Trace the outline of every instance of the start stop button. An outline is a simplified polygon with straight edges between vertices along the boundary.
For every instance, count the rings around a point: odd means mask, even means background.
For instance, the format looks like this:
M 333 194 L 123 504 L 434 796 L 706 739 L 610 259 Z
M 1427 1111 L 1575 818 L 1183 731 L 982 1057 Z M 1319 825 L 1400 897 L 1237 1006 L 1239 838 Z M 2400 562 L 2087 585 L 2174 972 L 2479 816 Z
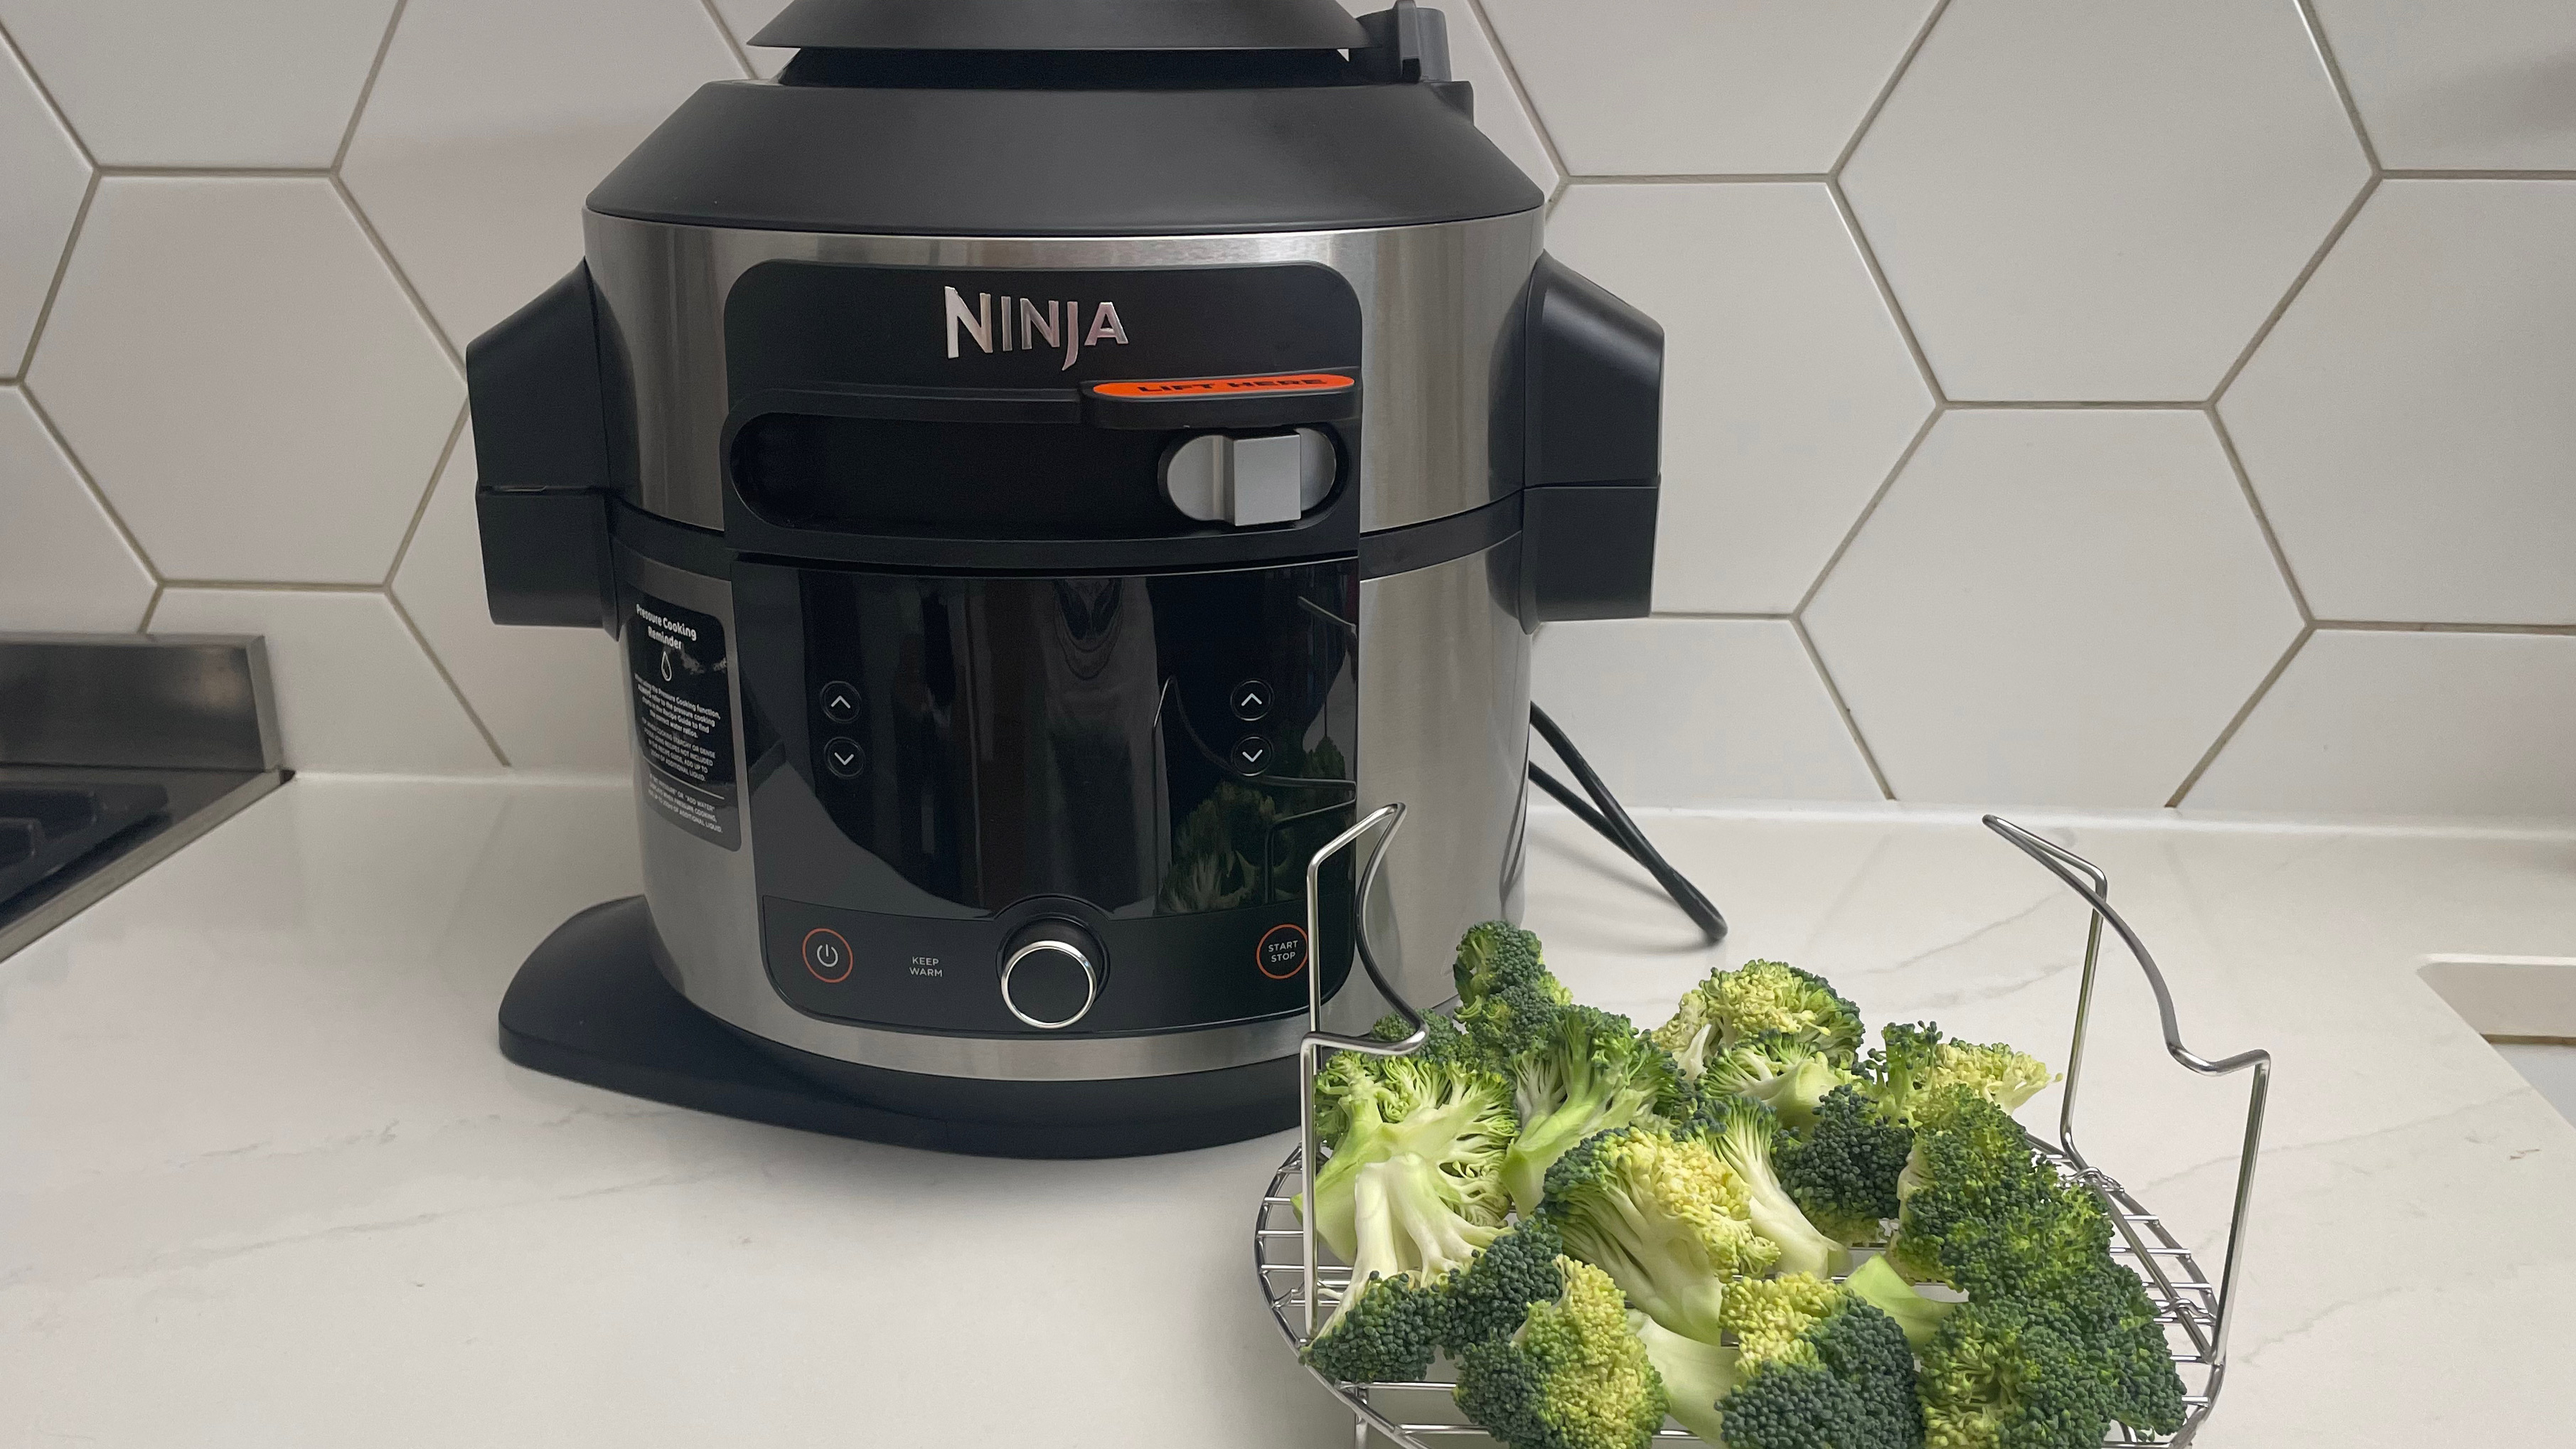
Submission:
M 1304 966 L 1307 954 L 1307 937 L 1302 927 L 1284 923 L 1272 928 L 1260 940 L 1256 949 L 1256 964 L 1263 975 L 1276 980 L 1293 979 Z

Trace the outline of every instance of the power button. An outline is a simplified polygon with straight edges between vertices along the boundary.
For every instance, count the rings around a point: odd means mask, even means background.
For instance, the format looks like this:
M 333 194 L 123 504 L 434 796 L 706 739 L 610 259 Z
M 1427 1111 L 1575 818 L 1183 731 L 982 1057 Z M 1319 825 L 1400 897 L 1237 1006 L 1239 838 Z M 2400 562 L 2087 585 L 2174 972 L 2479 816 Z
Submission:
M 838 932 L 825 928 L 817 928 L 808 932 L 803 940 L 801 951 L 803 961 L 810 973 L 825 983 L 838 983 L 850 977 L 853 964 L 851 951 L 847 941 Z

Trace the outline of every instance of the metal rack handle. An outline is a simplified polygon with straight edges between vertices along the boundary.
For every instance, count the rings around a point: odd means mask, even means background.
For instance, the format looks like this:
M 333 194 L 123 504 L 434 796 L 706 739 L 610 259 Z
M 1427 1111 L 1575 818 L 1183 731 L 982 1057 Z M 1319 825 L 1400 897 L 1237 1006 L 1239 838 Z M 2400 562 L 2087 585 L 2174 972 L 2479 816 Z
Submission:
M 2207 1328 L 2186 1314 L 2181 1323 L 2213 1373 L 2207 1394 L 2214 1400 L 2223 1373 L 2254 1175 L 2262 1135 L 2272 1060 L 2269 1051 L 2256 1049 L 2213 1060 L 2191 1050 L 2183 1040 L 2172 993 L 2160 968 L 2138 934 L 2108 902 L 2108 874 L 2086 859 L 1999 816 L 1988 813 L 1982 823 L 2053 873 L 2091 908 L 2081 984 L 2065 1075 L 2059 1127 L 2059 1147 L 2097 1196 L 2141 1262 L 2177 1309 L 2189 1302 L 2170 1279 L 2160 1259 L 2139 1236 L 2117 1199 L 2121 1187 L 2085 1159 L 2075 1142 L 2074 1123 L 2104 923 L 2108 922 L 2141 968 L 2156 1001 L 2163 1041 L 2169 1056 L 2194 1073 L 2211 1078 L 2253 1069 L 2224 1262 Z
M 1406 805 L 1396 802 L 1380 807 L 1320 847 L 1309 859 L 1306 870 L 1309 1023 L 1299 1047 L 1300 1073 L 1301 1172 L 1306 1185 L 1300 1218 L 1305 1334 L 1310 1341 L 1315 1331 L 1318 1267 L 1314 1238 L 1316 1209 L 1314 1188 L 1320 1151 L 1314 1116 L 1314 1089 L 1320 1050 L 1330 1048 L 1383 1056 L 1408 1055 L 1426 1043 L 1429 1033 L 1424 1017 L 1401 996 L 1383 974 L 1367 941 L 1366 911 L 1388 849 L 1406 814 Z M 1322 1028 L 1320 899 L 1322 869 L 1327 862 L 1381 825 L 1385 826 L 1359 877 L 1353 898 L 1353 941 L 1355 953 L 1373 986 L 1412 1028 L 1408 1035 L 1393 1042 L 1326 1032 Z

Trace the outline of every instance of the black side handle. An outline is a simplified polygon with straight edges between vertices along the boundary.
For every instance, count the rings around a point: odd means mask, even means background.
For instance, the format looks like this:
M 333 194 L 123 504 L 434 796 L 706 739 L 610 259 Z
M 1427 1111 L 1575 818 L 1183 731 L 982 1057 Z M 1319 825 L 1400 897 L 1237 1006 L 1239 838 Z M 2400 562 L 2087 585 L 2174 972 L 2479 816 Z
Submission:
M 594 289 L 585 263 L 467 347 L 466 366 L 478 472 L 476 501 L 489 611 L 496 624 L 600 627 L 615 632 L 616 594 L 608 540 L 607 503 L 612 480 Z
M 1656 322 L 1557 261 L 1543 255 L 1534 272 L 1525 309 L 1524 400 L 1523 613 L 1530 623 L 1644 616 L 1650 608 L 1658 498 L 1663 335 Z

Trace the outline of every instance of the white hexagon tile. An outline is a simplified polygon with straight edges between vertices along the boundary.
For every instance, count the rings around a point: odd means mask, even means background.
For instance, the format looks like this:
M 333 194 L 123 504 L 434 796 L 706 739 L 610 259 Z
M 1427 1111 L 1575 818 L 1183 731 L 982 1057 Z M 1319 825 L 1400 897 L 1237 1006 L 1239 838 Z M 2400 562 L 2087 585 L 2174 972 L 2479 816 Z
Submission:
M 2576 5 L 2557 0 L 2313 0 L 2323 28 L 2383 164 L 2392 168 L 2576 168 Z
M 582 202 L 595 185 L 702 82 L 744 74 L 733 49 L 701 0 L 408 0 L 342 167 L 346 183 L 452 343 L 459 348 L 548 287 L 582 258 Z
M 1472 0 L 1443 0 L 1431 7 L 1442 10 L 1449 39 L 1453 76 L 1470 84 L 1477 125 L 1544 191 L 1552 194 L 1563 178 L 1537 123 L 1523 103 L 1508 68 Z M 1355 16 L 1386 10 L 1392 0 L 1341 0 L 1345 9 Z
M 2576 636 L 2321 630 L 2309 640 L 2184 800 L 2186 808 L 2319 814 L 2491 815 L 2515 817 L 2576 816 L 2576 770 L 2569 769 L 2569 720 L 2576 720 Z
M 34 81 L 4 41 L 0 43 L 0 195 L 8 199 L 0 208 L 0 377 L 17 375 L 90 184 L 90 169 L 70 134 L 61 125 Z
M 19 388 L 0 388 L 0 631 L 125 631 L 138 626 L 155 584 L 66 455 L 62 453 Z
M 1655 606 L 1663 612 L 1787 613 L 1797 606 L 1929 412 L 1932 398 L 1823 183 L 1780 182 L 1691 185 L 1579 184 L 1569 188 L 1550 221 L 1552 253 L 1661 322 L 1668 340 Z
M 1709 805 L 1732 799 L 1875 801 L 1884 798 L 1792 625 L 1784 620 L 1644 619 L 1551 624 L 1540 630 L 1533 663 L 1532 698 L 1566 729 L 1621 799 L 1665 805 Z
M 163 576 L 173 579 L 380 583 L 389 570 L 461 409 L 462 381 L 327 179 L 317 178 L 109 178 L 102 180 L 28 376 L 28 385 Z
M 1853 155 L 1842 177 L 1851 204 L 1944 390 L 1954 398 L 1989 400 L 2198 400 L 2208 396 L 2366 182 L 2369 164 L 2291 0 L 2159 0 L 2156 4 L 2066 3 L 2062 0 L 1956 0 L 1947 7 Z
M 476 474 L 470 430 L 451 454 L 393 581 L 393 591 L 514 768 L 611 772 L 627 766 L 627 738 L 618 645 L 604 630 L 497 626 L 489 619 L 473 496 Z
M 0 0 L 0 21 L 25 52 L 95 158 L 108 165 L 321 167 L 334 160 L 393 13 L 395 0 L 262 0 L 255 4 L 214 4 L 193 0 Z
M 2232 385 L 2219 406 L 2295 576 L 2320 619 L 2573 624 L 2576 620 L 2576 266 L 2576 181 L 2390 180 L 2380 187 Z
M 279 714 L 281 750 L 288 764 L 301 771 L 334 772 L 462 773 L 495 770 L 501 763 L 385 594 L 372 591 L 173 588 L 165 591 L 147 626 L 155 635 L 193 633 L 263 635 Z
M 2301 618 L 2205 414 L 2179 410 L 1972 410 L 1948 412 L 1936 423 L 1824 583 L 1804 616 L 1814 642 L 1897 799 L 2151 808 L 2165 804 L 2302 629 Z
M 1498 37 L 1570 172 L 1577 175 L 1687 175 L 1824 172 L 1834 164 L 1934 7 L 1929 0 L 1483 0 Z

